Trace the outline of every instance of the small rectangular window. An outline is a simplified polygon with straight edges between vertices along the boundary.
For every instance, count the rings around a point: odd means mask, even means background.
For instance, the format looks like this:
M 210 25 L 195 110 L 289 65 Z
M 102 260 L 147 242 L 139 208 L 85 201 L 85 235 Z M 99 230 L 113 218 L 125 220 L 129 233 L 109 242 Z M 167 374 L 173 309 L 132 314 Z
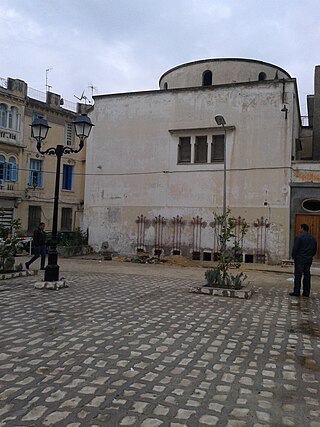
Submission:
M 195 163 L 207 163 L 207 136 L 196 136 L 195 141 Z
M 71 231 L 72 229 L 72 208 L 62 208 L 61 211 L 61 231 Z
M 178 163 L 190 163 L 191 161 L 191 141 L 190 137 L 181 137 L 179 138 L 178 155 Z
M 211 160 L 211 162 L 223 162 L 224 160 L 224 152 L 225 136 L 223 135 L 214 135 L 212 138 Z
M 63 190 L 72 190 L 72 184 L 73 166 L 71 165 L 63 165 L 62 187 Z

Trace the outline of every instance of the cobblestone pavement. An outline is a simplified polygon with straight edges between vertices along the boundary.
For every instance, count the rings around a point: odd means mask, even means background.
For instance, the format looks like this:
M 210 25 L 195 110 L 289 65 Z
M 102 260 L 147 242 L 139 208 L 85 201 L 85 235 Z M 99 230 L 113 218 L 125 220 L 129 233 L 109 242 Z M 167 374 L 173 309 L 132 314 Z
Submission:
M 56 426 L 60 427 L 97 426 L 181 427 L 185 426 L 252 427 L 301 426 L 320 427 L 319 381 L 320 377 L 320 294 L 315 292 L 310 299 L 288 297 L 288 289 L 277 287 L 256 287 L 257 291 L 250 300 L 242 300 L 194 294 L 187 292 L 195 280 L 178 278 L 117 273 L 79 273 L 65 272 L 70 287 L 59 291 L 41 291 L 33 288 L 33 283 L 39 279 L 32 277 L 11 280 L 0 284 L 0 426 Z

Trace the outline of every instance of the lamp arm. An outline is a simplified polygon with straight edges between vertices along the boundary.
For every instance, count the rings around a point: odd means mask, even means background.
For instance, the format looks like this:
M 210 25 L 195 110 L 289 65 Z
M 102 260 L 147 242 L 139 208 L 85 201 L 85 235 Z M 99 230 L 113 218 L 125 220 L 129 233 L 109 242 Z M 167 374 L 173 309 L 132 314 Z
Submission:
M 41 144 L 39 141 L 37 144 L 37 150 L 40 154 L 44 155 L 48 154 L 49 155 L 54 155 L 61 156 L 65 154 L 77 153 L 81 151 L 84 145 L 84 139 L 80 139 L 79 148 L 77 149 L 73 149 L 72 147 L 68 146 L 63 146 L 51 147 L 45 150 L 41 150 Z
M 55 155 L 56 153 L 56 148 L 52 147 L 48 148 L 48 149 L 43 151 L 41 148 L 41 142 L 38 142 L 36 147 L 38 152 L 43 155 L 47 154 L 51 155 Z
M 73 148 L 68 146 L 64 146 L 63 151 L 64 154 L 77 153 L 81 151 L 84 145 L 84 139 L 80 139 L 79 148 L 77 149 L 73 149 Z

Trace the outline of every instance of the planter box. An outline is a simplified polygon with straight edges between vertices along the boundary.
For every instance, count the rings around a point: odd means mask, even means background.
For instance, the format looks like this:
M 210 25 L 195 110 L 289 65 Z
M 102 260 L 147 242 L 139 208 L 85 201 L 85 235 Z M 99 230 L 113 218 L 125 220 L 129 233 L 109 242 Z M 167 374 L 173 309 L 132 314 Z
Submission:
M 200 286 L 194 286 L 189 289 L 189 292 L 194 293 L 201 294 L 205 294 L 215 296 L 227 297 L 231 298 L 250 299 L 253 294 L 254 290 L 251 286 L 245 286 L 238 290 L 233 289 L 219 288 L 204 286 L 198 285 Z

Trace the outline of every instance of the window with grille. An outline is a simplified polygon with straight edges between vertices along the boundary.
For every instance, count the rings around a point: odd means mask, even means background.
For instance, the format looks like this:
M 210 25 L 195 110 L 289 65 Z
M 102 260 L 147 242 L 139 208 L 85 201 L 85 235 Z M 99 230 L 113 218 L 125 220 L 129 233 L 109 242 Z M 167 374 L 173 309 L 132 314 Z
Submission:
M 178 163 L 190 163 L 191 161 L 191 138 L 189 137 L 181 137 L 179 138 L 178 155 Z

